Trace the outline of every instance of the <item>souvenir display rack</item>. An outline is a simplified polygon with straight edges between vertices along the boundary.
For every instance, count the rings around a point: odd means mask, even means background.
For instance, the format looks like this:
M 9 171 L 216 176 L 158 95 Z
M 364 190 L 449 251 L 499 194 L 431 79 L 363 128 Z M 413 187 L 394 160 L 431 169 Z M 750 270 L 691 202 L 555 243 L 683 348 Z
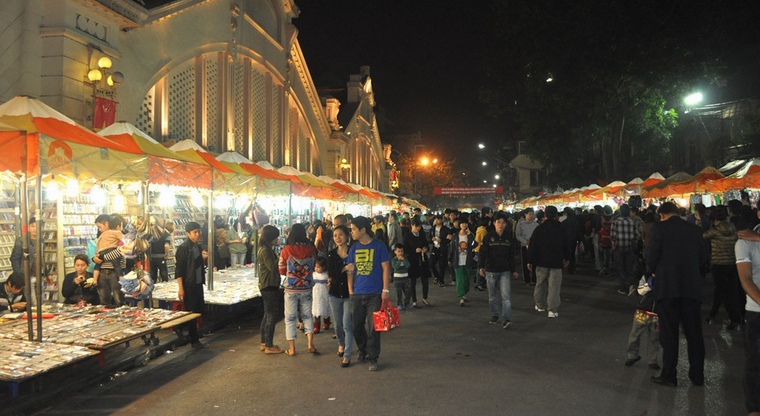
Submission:
M 97 237 L 97 226 L 95 226 L 95 220 L 100 212 L 99 206 L 92 202 L 92 197 L 87 194 L 81 194 L 72 197 L 68 196 L 64 196 L 62 200 L 62 211 L 60 232 L 62 237 L 64 252 L 64 274 L 74 271 L 74 257 L 79 254 L 86 254 L 86 249 L 89 242 Z
M 50 201 L 44 200 L 41 207 L 42 225 L 41 230 L 38 224 L 38 235 L 40 236 L 43 246 L 43 257 L 42 265 L 44 269 L 46 278 L 43 281 L 43 301 L 50 302 L 58 302 L 60 297 L 59 284 L 59 252 L 58 248 L 61 243 L 60 234 L 58 230 L 59 206 L 56 201 Z
M 175 198 L 174 206 L 169 207 L 160 205 L 158 200 L 159 196 L 159 192 L 150 192 L 149 197 L 149 204 L 148 211 L 150 216 L 161 216 L 168 221 L 172 221 L 175 227 L 170 244 L 171 249 L 167 261 L 167 266 L 168 276 L 174 276 L 175 270 L 175 248 L 184 242 L 186 235 L 184 227 L 187 222 L 194 221 L 203 224 L 207 222 L 208 207 L 198 207 L 193 204 L 190 196 L 177 194 Z
M 15 215 L 17 205 L 15 195 L 6 193 L 11 190 L 2 189 L 0 195 L 0 280 L 5 280 L 12 270 L 10 258 L 16 237 L 17 224 L 16 213 Z

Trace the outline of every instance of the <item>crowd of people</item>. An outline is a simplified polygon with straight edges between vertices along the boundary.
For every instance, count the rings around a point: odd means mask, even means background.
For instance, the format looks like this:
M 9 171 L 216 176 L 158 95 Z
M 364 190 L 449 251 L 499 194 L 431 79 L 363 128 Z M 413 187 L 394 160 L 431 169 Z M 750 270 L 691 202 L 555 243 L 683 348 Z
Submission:
M 448 208 L 439 214 L 394 211 L 369 218 L 344 214 L 307 224 L 294 224 L 286 233 L 284 246 L 280 247 L 280 231 L 272 225 L 254 226 L 246 222 L 247 212 L 230 222 L 219 216 L 213 224 L 214 269 L 256 263 L 264 308 L 260 348 L 263 353 L 296 355 L 297 332 L 304 331 L 308 353 L 318 353 L 313 335 L 332 327 L 341 367 L 349 367 L 353 361 L 369 363 L 369 370 L 377 370 L 381 349 L 381 334 L 375 331 L 371 314 L 394 295 L 400 311 L 431 307 L 429 286 L 456 286 L 456 302 L 464 308 L 472 282 L 476 290 L 488 290 L 489 322 L 508 330 L 512 324 L 511 286 L 516 280 L 533 287 L 534 309 L 552 319 L 558 318 L 563 274 L 575 274 L 578 260 L 590 262 L 601 277 L 614 272 L 620 296 L 642 295 L 634 314 L 625 364 L 630 367 L 640 360 L 641 339 L 646 338 L 648 367 L 662 371 L 651 382 L 675 387 L 679 332 L 681 327 L 688 344 L 689 378 L 696 387 L 704 384 L 704 344 L 701 326 L 717 322 L 721 307 L 726 311 L 722 323 L 727 330 L 744 329 L 747 345 L 745 384 L 748 410 L 760 412 L 760 216 L 747 199 L 729 201 L 726 206 L 707 207 L 696 203 L 691 212 L 670 202 L 641 209 L 634 199 L 614 210 L 609 206 L 596 206 L 590 209 L 545 207 L 542 211 L 530 208 L 514 213 L 484 209 L 467 213 Z M 75 256 L 75 271 L 67 275 L 62 286 L 67 303 L 85 302 L 118 305 L 124 301 L 117 279 L 137 263 L 149 259 L 151 275 L 167 281 L 166 264 L 171 248 L 171 225 L 160 218 L 130 224 L 117 215 L 99 215 L 96 220 L 99 237 L 90 244 L 87 255 Z M 208 257 L 205 226 L 192 221 L 184 225 L 188 239 L 176 249 L 176 274 L 179 296 L 189 311 L 204 312 L 203 289 Z M 15 311 L 25 310 L 22 244 L 19 238 L 11 256 L 14 272 L 0 290 L 2 308 Z M 701 320 L 702 282 L 709 274 L 715 283 L 711 306 L 706 320 Z M 274 344 L 275 324 L 284 318 L 287 349 Z M 35 219 L 31 219 L 28 237 L 30 265 L 37 237 Z M 203 348 L 194 324 L 189 325 L 192 346 Z

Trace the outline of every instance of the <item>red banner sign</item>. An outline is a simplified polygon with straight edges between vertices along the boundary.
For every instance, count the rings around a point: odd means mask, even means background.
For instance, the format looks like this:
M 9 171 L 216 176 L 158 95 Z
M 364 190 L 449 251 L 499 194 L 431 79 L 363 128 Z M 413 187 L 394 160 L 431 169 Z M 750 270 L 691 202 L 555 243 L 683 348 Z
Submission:
M 434 187 L 434 195 L 465 195 L 488 194 L 503 194 L 503 186 L 498 186 L 496 187 Z
M 93 130 L 97 132 L 98 131 L 113 124 L 115 120 L 117 103 L 114 101 L 99 97 L 95 97 L 95 106 L 93 122 Z

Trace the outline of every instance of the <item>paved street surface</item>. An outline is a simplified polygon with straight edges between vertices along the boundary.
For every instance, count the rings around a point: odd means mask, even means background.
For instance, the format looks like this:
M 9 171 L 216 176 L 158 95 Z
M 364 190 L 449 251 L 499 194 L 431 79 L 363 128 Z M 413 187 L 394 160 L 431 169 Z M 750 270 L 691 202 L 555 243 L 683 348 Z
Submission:
M 629 369 L 624 366 L 627 337 L 631 327 L 635 298 L 616 294 L 616 278 L 596 276 L 587 264 L 581 264 L 580 275 L 565 275 L 562 287 L 562 303 L 556 320 L 534 310 L 532 288 L 513 280 L 513 326 L 506 330 L 488 322 L 487 292 L 471 291 L 467 307 L 459 307 L 453 286 L 430 288 L 432 305 L 402 314 L 402 327 L 383 336 L 379 372 L 368 372 L 366 364 L 353 364 L 349 369 L 340 368 L 336 345 L 329 332 L 315 335 L 315 345 L 321 354 L 308 354 L 303 333 L 297 340 L 298 356 L 268 355 L 259 352 L 258 317 L 247 317 L 203 339 L 208 348 L 196 352 L 185 346 L 105 384 L 92 386 L 38 413 L 43 414 L 205 415 L 209 414 L 302 415 L 552 415 L 744 415 L 741 375 L 743 360 L 742 332 L 726 332 L 718 324 L 704 325 L 707 354 L 705 387 L 692 387 L 687 377 L 685 342 L 681 345 L 678 388 L 657 386 L 648 380 L 656 372 L 647 368 L 646 357 Z M 276 342 L 285 349 L 284 323 L 277 324 Z M 712 293 L 708 280 L 706 293 Z

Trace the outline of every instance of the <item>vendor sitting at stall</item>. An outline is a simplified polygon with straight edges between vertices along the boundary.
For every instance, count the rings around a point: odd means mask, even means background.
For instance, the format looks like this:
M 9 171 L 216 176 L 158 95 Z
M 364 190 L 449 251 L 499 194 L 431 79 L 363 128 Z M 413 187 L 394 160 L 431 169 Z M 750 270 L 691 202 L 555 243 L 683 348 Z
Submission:
M 4 284 L 0 286 L 0 314 L 11 312 L 20 312 L 25 310 L 27 303 L 24 296 L 23 291 L 25 284 L 24 278 L 22 274 L 13 272 Z
M 62 286 L 62 294 L 65 298 L 64 304 L 78 304 L 81 302 L 88 304 L 98 304 L 97 288 L 93 284 L 94 280 L 92 275 L 87 270 L 89 262 L 86 254 L 77 254 L 74 259 L 74 263 L 75 271 L 70 273 L 65 276 Z

